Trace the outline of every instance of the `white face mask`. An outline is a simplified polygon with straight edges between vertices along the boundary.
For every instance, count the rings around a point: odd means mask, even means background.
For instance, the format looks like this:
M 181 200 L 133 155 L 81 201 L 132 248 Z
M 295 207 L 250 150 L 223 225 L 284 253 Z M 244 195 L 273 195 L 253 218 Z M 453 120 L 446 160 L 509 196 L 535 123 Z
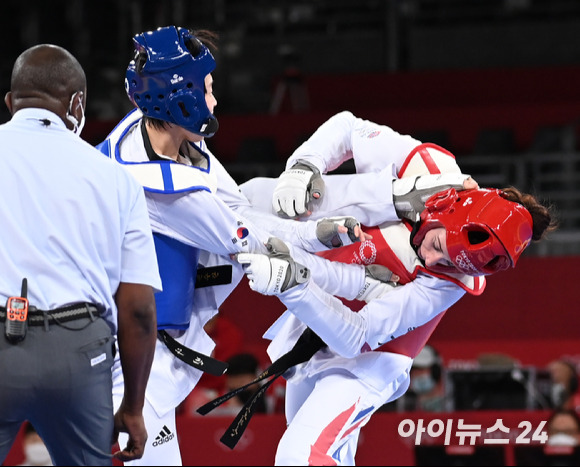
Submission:
M 72 95 L 66 117 L 73 125 L 73 131 L 76 135 L 80 135 L 81 132 L 85 124 L 85 116 L 84 107 L 80 103 L 82 114 L 80 123 L 73 114 L 73 110 L 72 108 L 75 97 L 79 94 L 82 99 L 83 93 L 84 92 L 78 91 Z
M 36 465 L 41 466 L 48 465 L 52 465 L 51 458 L 46 446 L 42 443 L 37 442 L 28 444 L 24 448 L 24 452 L 26 457 L 26 461 L 31 465 Z
M 570 435 L 563 433 L 557 433 L 548 437 L 547 444 L 551 446 L 575 446 L 579 444 L 576 438 Z
M 411 378 L 411 389 L 417 394 L 424 394 L 428 393 L 433 390 L 435 386 L 435 382 L 432 377 L 427 374 L 416 376 Z

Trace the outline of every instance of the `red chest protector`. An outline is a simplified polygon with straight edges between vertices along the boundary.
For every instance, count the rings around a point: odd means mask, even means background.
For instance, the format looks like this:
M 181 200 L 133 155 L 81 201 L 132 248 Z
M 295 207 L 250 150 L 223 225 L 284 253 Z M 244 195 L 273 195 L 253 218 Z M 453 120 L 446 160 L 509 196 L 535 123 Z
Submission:
M 397 221 L 383 224 L 377 227 L 369 227 L 363 226 L 363 230 L 373 236 L 372 240 L 318 253 L 326 259 L 347 263 L 366 264 L 379 264 L 385 266 L 400 277 L 399 283 L 403 285 L 414 280 L 420 271 L 442 279 L 454 282 L 472 295 L 478 295 L 482 293 L 485 287 L 485 276 L 473 277 L 460 274 L 449 274 L 435 273 L 426 269 L 421 262 L 410 244 L 411 225 L 405 221 Z M 444 150 L 433 145 L 426 144 L 418 147 L 408 156 L 402 167 L 403 176 L 415 175 L 419 173 L 440 173 L 439 167 L 453 170 L 453 166 L 457 167 L 453 155 Z M 377 350 L 402 354 L 414 358 L 425 345 L 446 311 L 445 309 L 430 321 L 399 337 L 382 346 Z M 408 173 L 412 166 L 412 173 Z

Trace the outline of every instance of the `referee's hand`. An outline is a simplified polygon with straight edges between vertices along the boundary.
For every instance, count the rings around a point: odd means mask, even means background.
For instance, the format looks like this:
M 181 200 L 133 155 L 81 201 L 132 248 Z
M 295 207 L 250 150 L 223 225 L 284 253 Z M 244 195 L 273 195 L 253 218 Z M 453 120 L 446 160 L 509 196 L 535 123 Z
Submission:
M 134 414 L 129 412 L 124 409 L 122 403 L 121 407 L 115 415 L 114 434 L 112 442 L 113 446 L 118 440 L 118 436 L 120 432 L 124 432 L 129 435 L 129 439 L 125 448 L 113 453 L 113 457 L 123 462 L 131 461 L 139 459 L 143 456 L 146 443 L 148 436 L 145 426 L 144 419 L 142 413 Z

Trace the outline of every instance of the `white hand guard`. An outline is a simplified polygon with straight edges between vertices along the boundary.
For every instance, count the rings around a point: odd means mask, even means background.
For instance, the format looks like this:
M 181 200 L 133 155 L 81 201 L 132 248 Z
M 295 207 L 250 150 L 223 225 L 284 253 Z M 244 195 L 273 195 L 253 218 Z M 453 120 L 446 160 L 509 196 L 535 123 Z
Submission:
M 304 161 L 300 161 L 288 170 L 284 171 L 280 176 L 276 187 L 273 193 L 272 202 L 273 209 L 280 217 L 295 218 L 302 216 L 309 210 L 312 201 L 320 199 L 323 195 L 324 191 L 324 182 L 321 177 L 319 170 L 313 165 Z
M 249 280 L 250 289 L 265 295 L 278 295 L 297 285 L 301 284 L 309 280 L 310 276 L 310 271 L 304 266 L 295 262 L 289 254 L 286 246 L 281 240 L 271 237 L 266 245 L 270 252 L 268 255 L 260 254 L 241 253 L 237 255 L 238 262 L 243 265 L 246 274 Z
M 360 239 L 354 234 L 354 228 L 360 225 L 354 217 L 330 217 L 319 220 L 316 227 L 316 235 L 318 240 L 328 248 L 337 248 L 345 245 L 349 245 Z M 345 226 L 349 231 L 345 233 L 338 233 L 338 226 Z
M 367 303 L 374 299 L 381 297 L 388 292 L 392 291 L 398 284 L 395 282 L 391 282 L 393 275 L 392 271 L 385 267 L 377 264 L 373 264 L 365 266 L 365 285 L 357 295 L 356 299 L 367 302 Z
M 393 181 L 393 200 L 398 217 L 402 219 L 405 218 L 415 222 L 419 219 L 421 213 L 425 208 L 425 203 L 428 198 L 433 195 L 449 188 L 454 188 L 459 191 L 464 189 L 464 181 L 471 176 L 459 173 L 448 173 L 446 174 L 430 174 L 413 177 L 405 177 Z

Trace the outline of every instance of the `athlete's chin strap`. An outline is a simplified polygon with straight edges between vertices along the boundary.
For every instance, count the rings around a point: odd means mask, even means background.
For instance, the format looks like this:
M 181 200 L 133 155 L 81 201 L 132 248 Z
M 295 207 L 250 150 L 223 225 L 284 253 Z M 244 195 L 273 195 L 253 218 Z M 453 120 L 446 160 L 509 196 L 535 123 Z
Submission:
M 414 239 L 419 230 L 421 226 L 422 222 L 421 220 L 416 221 L 418 222 L 412 223 L 412 229 L 410 235 L 409 241 L 411 246 L 415 252 L 418 258 L 424 267 L 426 268 L 424 260 L 419 256 L 418 252 L 420 245 L 418 245 L 414 244 Z
M 257 402 L 262 398 L 267 390 L 274 381 L 292 367 L 299 364 L 307 361 L 319 350 L 327 346 L 309 327 L 302 334 L 292 349 L 278 359 L 250 383 L 233 390 L 226 394 L 213 400 L 197 409 L 197 412 L 202 415 L 206 415 L 214 409 L 230 399 L 240 393 L 248 387 L 261 381 L 267 378 L 272 377 L 269 381 L 262 385 L 258 391 L 247 401 L 220 440 L 225 445 L 234 450 L 234 448 L 246 429 L 253 414 L 257 406 Z

